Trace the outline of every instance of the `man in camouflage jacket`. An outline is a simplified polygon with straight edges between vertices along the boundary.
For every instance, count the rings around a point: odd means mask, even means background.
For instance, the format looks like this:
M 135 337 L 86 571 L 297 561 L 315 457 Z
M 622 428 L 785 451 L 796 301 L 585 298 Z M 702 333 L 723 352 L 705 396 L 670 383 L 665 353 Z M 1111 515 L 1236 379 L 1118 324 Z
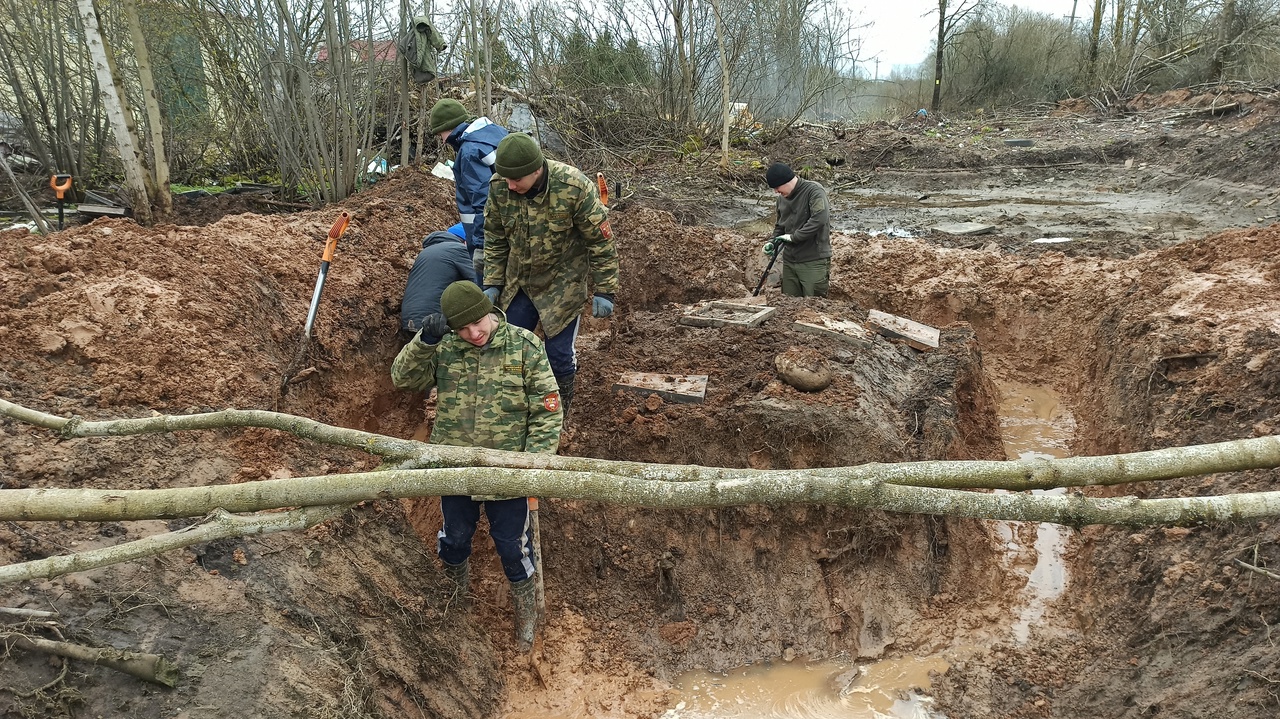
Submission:
M 424 318 L 421 331 L 399 352 L 391 368 L 392 383 L 398 388 L 416 391 L 437 390 L 437 416 L 428 442 L 437 444 L 553 454 L 557 451 L 563 416 L 559 392 L 541 341 L 532 332 L 512 325 L 472 281 L 457 281 L 447 287 L 441 297 L 441 311 Z M 438 552 L 446 572 L 457 584 L 461 597 L 466 598 L 472 542 L 482 504 L 489 520 L 491 537 L 513 591 L 517 637 L 526 650 L 532 641 L 537 616 L 533 574 L 537 571 L 532 546 L 532 531 L 527 499 L 467 496 L 441 496 L 443 526 L 438 536 Z
M 541 321 L 548 355 L 567 412 L 572 401 L 577 366 L 575 344 L 583 303 L 591 296 L 593 317 L 610 317 L 619 285 L 618 257 L 606 211 L 594 183 L 575 167 L 546 159 L 532 137 L 522 133 L 512 133 L 499 143 L 485 211 L 485 294 L 505 309 L 509 322 L 532 331 Z M 594 286 L 594 295 L 588 295 L 589 284 Z

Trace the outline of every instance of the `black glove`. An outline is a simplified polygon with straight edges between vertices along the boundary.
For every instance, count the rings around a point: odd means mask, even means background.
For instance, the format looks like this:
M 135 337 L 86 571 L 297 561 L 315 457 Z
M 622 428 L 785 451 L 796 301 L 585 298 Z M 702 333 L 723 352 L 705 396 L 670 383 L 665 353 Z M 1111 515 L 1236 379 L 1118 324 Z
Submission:
M 438 343 L 450 330 L 446 317 L 443 313 L 437 312 L 425 316 L 422 321 L 422 328 L 420 334 L 420 341 L 433 345 Z

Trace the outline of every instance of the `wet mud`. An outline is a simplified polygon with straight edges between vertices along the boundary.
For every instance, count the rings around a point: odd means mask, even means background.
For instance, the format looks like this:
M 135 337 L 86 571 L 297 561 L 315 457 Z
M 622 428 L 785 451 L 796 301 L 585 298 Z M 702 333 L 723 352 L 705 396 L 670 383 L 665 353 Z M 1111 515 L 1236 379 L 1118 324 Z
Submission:
M 946 660 L 931 676 L 931 710 L 947 716 L 1275 716 L 1280 663 L 1269 637 L 1280 611 L 1274 580 L 1239 567 L 1280 564 L 1273 523 L 1168 529 L 1080 528 L 1060 550 L 1066 585 L 1021 625 L 1038 534 L 1031 528 L 809 505 L 667 512 L 547 499 L 541 506 L 548 607 L 544 686 L 514 648 L 505 582 L 483 531 L 477 536 L 472 609 L 460 609 L 433 556 L 440 511 L 432 500 L 376 501 L 303 533 L 214 542 L 122 566 L 0 587 L 0 606 L 59 610 L 67 640 L 168 654 L 182 667 L 178 687 L 160 691 L 102 668 L 76 664 L 63 678 L 59 661 L 16 649 L 1 658 L 0 716 L 653 717 L 672 709 L 681 675 L 773 662 Z M 776 314 L 758 327 L 694 328 L 676 321 L 695 302 L 746 296 L 765 267 L 757 231 L 709 223 L 638 191 L 613 212 L 624 278 L 615 318 L 583 321 L 578 395 L 562 452 L 597 457 L 738 467 L 801 468 L 926 459 L 1002 458 L 1001 389 L 1019 383 L 1053 392 L 1075 422 L 1067 453 L 1104 454 L 1280 433 L 1280 228 L 1234 211 L 1195 206 L 1196 225 L 1176 223 L 1201 185 L 1191 182 L 1159 207 L 1132 192 L 1157 192 L 1156 180 L 1094 194 L 1161 163 L 1156 146 L 1142 136 L 1061 140 L 1038 161 L 1092 162 L 1053 170 L 1048 184 L 1045 171 L 1001 169 L 967 187 L 918 170 L 1013 164 L 1012 149 L 938 147 L 922 127 L 865 127 L 828 180 L 876 178 L 879 166 L 903 170 L 891 189 L 860 182 L 834 194 L 846 228 L 835 235 L 831 297 L 807 301 L 765 292 Z M 211 223 L 145 227 L 108 219 L 45 237 L 0 232 L 0 397 L 50 412 L 99 419 L 236 407 L 267 408 L 400 437 L 423 436 L 427 398 L 394 391 L 385 372 L 395 352 L 399 295 L 422 234 L 452 223 L 451 187 L 411 168 L 334 208 L 284 215 L 233 214 Z M 214 484 L 372 468 L 372 458 L 256 429 L 60 441 L 46 430 L 0 422 L 2 486 L 137 488 Z M 7 564 L 135 539 L 177 527 L 171 522 L 0 524 L 0 563 Z M 860 323 L 873 308 L 941 328 L 940 348 L 924 353 L 884 338 L 853 345 L 793 329 L 818 315 Z M 326 288 L 306 377 L 280 395 L 279 376 L 297 347 L 325 231 L 340 208 L 353 213 Z M 1097 491 L 1153 497 L 1274 489 L 1277 472 L 1256 471 Z M 622 371 L 708 375 L 706 401 L 692 405 L 613 388 Z M 928 226 L 920 195 L 999 229 L 980 237 L 870 235 L 873 225 Z M 778 380 L 774 359 L 785 352 L 819 354 L 834 373 L 828 389 L 806 394 Z M 1190 127 L 1164 142 L 1178 150 L 1161 166 L 1188 174 L 1182 155 L 1212 139 Z M 1220 135 L 1264 132 L 1258 114 L 1220 121 Z M 1198 175 L 1229 197 L 1257 196 L 1256 185 Z M 1029 244 L 1028 238 L 1075 231 L 1088 247 Z M 776 158 L 831 150 L 797 143 L 770 148 Z M 1077 117 L 1043 122 L 1071 129 Z

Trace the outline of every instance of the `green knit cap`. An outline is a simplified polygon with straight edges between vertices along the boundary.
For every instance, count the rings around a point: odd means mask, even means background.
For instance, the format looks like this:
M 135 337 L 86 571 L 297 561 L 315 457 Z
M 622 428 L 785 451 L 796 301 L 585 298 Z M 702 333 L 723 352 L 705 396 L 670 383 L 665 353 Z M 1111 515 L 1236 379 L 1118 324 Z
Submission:
M 451 131 L 461 124 L 475 119 L 459 101 L 445 98 L 438 101 L 431 109 L 429 120 L 429 132 L 433 135 L 446 131 Z
M 518 179 L 531 174 L 541 167 L 544 162 L 544 156 L 537 143 L 532 137 L 524 133 L 510 133 L 499 142 L 496 151 L 495 169 L 500 176 L 511 179 Z
M 453 282 L 445 289 L 441 297 L 441 307 L 450 328 L 456 331 L 482 318 L 493 310 L 493 305 L 478 285 L 469 280 Z

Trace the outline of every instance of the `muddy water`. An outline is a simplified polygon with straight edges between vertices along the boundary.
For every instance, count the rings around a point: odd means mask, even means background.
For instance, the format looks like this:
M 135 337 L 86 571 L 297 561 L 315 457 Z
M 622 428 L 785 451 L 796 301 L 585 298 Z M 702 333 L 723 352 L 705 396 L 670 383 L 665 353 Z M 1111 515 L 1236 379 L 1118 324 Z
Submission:
M 833 662 L 780 664 L 770 667 L 746 667 L 724 675 L 695 672 L 683 676 L 677 684 L 673 706 L 662 715 L 662 719 L 791 719 L 817 717 L 837 719 L 928 719 L 941 716 L 931 711 L 931 700 L 919 692 L 930 687 L 930 672 L 945 672 L 949 666 L 939 656 L 886 661 L 860 666 Z
M 744 667 L 724 675 L 696 672 L 681 676 L 664 719 L 803 719 L 815 716 L 836 719 L 944 719 L 934 711 L 926 693 L 930 686 L 929 672 L 944 672 L 950 667 L 940 654 L 927 657 L 909 657 L 862 665 L 835 662 Z M 1004 551 L 1004 562 L 1011 575 L 1027 578 L 1017 616 L 1009 631 L 1018 643 L 1028 642 L 1031 627 L 1041 620 L 1048 606 L 1064 591 L 1068 579 L 1063 557 L 1070 530 L 1056 525 L 995 522 L 991 525 Z M 1008 459 L 1064 458 L 1075 429 L 1075 419 L 1051 389 L 1009 382 L 999 384 L 1002 438 Z
M 944 174 L 938 182 L 922 176 L 888 174 L 875 178 L 874 187 L 846 188 L 832 194 L 832 228 L 834 232 L 909 237 L 926 235 L 937 224 L 970 221 L 993 225 L 997 234 L 1076 241 L 1099 237 L 1132 236 L 1138 238 L 1160 237 L 1170 241 L 1187 239 L 1226 229 L 1270 222 L 1275 219 L 1250 206 L 1249 195 L 1215 186 L 1189 180 L 1176 188 L 1167 188 L 1146 173 L 1117 170 L 1099 177 L 1068 172 L 1043 176 L 1018 170 L 981 178 Z M 774 195 L 761 195 L 754 197 L 740 197 L 709 207 L 711 224 L 733 227 L 746 234 L 766 237 L 773 227 Z
M 1008 459 L 1060 458 L 1068 456 L 1068 444 L 1075 431 L 1075 418 L 1060 402 L 1057 394 L 1047 388 L 1011 383 L 999 383 L 1002 439 Z M 1033 531 L 1034 563 L 1028 575 L 1024 593 L 1025 603 L 1012 629 L 1016 642 L 1026 643 L 1029 638 L 1030 627 L 1042 618 L 1047 606 L 1064 591 L 1067 579 L 1063 555 L 1071 529 L 1043 522 L 1032 527 L 1003 522 L 995 524 L 997 533 L 1006 546 L 1006 564 L 1017 565 L 1025 553 L 1026 534 Z M 1060 488 L 1051 490 L 1032 490 L 1036 494 L 1062 494 L 1065 490 Z

